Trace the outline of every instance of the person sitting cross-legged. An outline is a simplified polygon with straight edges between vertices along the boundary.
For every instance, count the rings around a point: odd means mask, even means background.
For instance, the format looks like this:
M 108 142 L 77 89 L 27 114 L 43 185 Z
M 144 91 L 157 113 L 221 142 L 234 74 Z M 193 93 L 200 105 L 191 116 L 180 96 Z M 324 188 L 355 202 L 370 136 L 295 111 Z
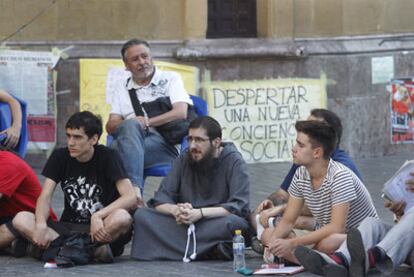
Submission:
M 370 216 L 378 217 L 370 195 L 366 188 L 359 178 L 347 167 L 329 158 L 337 143 L 337 136 L 333 128 L 324 122 L 314 120 L 296 121 L 297 139 L 292 151 L 293 163 L 301 165 L 296 172 L 288 191 L 289 195 L 287 206 L 282 218 L 273 230 L 267 229 L 262 233 L 261 240 L 266 246 L 264 256 L 266 261 L 272 260 L 274 256 L 298 263 L 292 252 L 300 245 L 306 245 L 327 253 L 331 253 L 336 250 L 345 239 L 345 231 L 350 228 L 358 226 L 363 219 Z M 315 220 L 317 229 L 302 236 L 297 236 L 292 231 L 295 223 L 300 214 L 304 204 L 306 204 Z
M 125 172 L 117 152 L 97 143 L 102 132 L 102 123 L 100 118 L 88 111 L 74 113 L 66 123 L 67 147 L 55 150 L 47 161 L 42 173 L 46 177 L 44 183 L 43 190 L 37 201 L 35 213 L 29 212 L 19 212 L 13 220 L 13 225 L 18 232 L 29 240 L 37 247 L 41 249 L 47 249 L 53 240 L 72 231 L 90 233 L 91 240 L 97 244 L 95 259 L 100 262 L 113 262 L 113 256 L 121 255 L 125 244 L 130 240 L 132 219 L 130 214 L 138 205 L 138 200 L 132 185 Z M 48 219 L 52 197 L 57 184 L 60 184 L 64 194 L 64 210 L 60 219 L 56 224 Z
M 257 237 L 252 237 L 252 249 L 258 253 L 263 254 L 264 249 L 262 244 L 258 238 L 260 238 L 263 230 L 268 228 L 273 229 L 283 214 L 286 207 L 288 196 L 288 190 L 296 171 L 300 165 L 292 164 L 291 168 L 278 189 L 267 197 L 269 198 L 262 201 L 251 215 L 250 220 L 251 225 L 257 232 Z M 340 148 L 340 144 L 342 135 L 342 125 L 341 120 L 337 114 L 327 109 L 318 108 L 311 110 L 308 120 L 317 120 L 325 122 L 334 129 L 337 136 L 337 144 L 330 157 L 334 161 L 338 162 L 346 166 L 353 171 L 362 182 L 361 175 L 353 161 L 349 155 L 345 151 Z M 304 233 L 315 230 L 315 221 L 305 204 L 301 214 L 295 222 L 294 228 L 296 232 Z
M 249 238 L 249 227 L 247 219 L 249 215 L 249 179 L 245 162 L 233 143 L 228 142 L 224 143 L 221 139 L 221 128 L 218 122 L 209 116 L 197 118 L 190 123 L 188 139 L 189 145 L 188 152 L 183 153 L 176 159 L 170 172 L 162 181 L 158 190 L 152 199 L 148 201 L 149 208 L 138 209 L 134 216 L 134 236 L 131 251 L 131 257 L 140 260 L 181 260 L 188 262 L 192 260 L 217 259 L 232 260 L 232 240 L 235 230 L 240 229 L 248 242 Z
M 390 274 L 400 265 L 406 262 L 414 266 L 414 236 L 412 232 L 414 228 L 414 209 L 404 212 L 406 203 L 404 201 L 395 203 L 386 199 L 385 204 L 396 216 L 398 223 L 394 225 L 386 223 L 377 218 L 366 218 L 358 227 L 350 230 L 345 241 L 336 252 L 331 255 L 326 255 L 320 252 L 302 248 L 297 250 L 296 256 L 309 271 L 316 274 L 332 277 L 362 277 L 366 276 L 370 268 L 376 268 L 386 274 Z M 406 183 L 408 191 L 414 192 L 414 178 L 410 178 Z
M 31 212 L 35 212 L 36 202 L 42 190 L 41 186 L 33 169 L 15 153 L 1 145 L 0 146 L 0 249 L 10 252 L 14 257 L 21 257 L 26 255 L 27 244 L 27 240 L 23 239 L 15 229 L 12 223 L 13 218 L 20 212 L 24 211 Z M 51 220 L 56 221 L 57 219 L 55 213 L 51 210 L 49 214 Z

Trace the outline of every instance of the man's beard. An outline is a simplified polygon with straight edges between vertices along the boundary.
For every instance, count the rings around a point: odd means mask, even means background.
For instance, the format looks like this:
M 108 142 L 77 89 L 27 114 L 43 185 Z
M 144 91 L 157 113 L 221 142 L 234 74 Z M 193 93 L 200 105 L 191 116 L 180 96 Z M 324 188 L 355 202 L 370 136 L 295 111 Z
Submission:
M 204 173 L 209 171 L 209 170 L 213 168 L 217 161 L 217 158 L 214 157 L 215 150 L 212 146 L 201 160 L 194 160 L 191 153 L 191 150 L 188 151 L 189 164 L 192 169 L 196 171 L 204 172 Z
M 150 81 L 152 78 L 155 72 L 155 67 L 152 65 L 148 66 L 146 66 L 140 67 L 136 73 L 131 75 L 133 75 L 133 77 L 134 81 L 138 84 L 139 84 L 144 81 Z M 141 69 L 144 68 L 146 69 L 142 72 Z

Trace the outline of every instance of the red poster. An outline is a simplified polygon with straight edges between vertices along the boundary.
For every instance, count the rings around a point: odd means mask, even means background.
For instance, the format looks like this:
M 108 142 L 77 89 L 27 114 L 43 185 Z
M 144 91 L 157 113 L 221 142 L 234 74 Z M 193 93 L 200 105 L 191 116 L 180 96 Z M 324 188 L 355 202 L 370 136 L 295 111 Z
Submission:
M 392 80 L 391 84 L 392 88 L 392 96 L 391 101 L 392 109 L 391 113 L 392 127 L 392 143 L 414 143 L 414 82 L 411 78 L 409 79 L 396 79 Z
M 28 116 L 28 122 L 29 140 L 33 142 L 55 142 L 56 125 L 56 121 L 54 117 L 50 116 Z

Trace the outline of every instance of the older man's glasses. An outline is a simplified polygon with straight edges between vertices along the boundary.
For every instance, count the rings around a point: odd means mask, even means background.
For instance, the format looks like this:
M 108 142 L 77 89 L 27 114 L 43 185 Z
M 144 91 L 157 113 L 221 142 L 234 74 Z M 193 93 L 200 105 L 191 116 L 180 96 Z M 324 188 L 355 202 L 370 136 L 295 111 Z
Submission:
M 189 144 L 193 142 L 196 144 L 200 144 L 202 143 L 211 140 L 208 138 L 198 137 L 190 136 L 189 136 L 188 135 L 187 140 Z

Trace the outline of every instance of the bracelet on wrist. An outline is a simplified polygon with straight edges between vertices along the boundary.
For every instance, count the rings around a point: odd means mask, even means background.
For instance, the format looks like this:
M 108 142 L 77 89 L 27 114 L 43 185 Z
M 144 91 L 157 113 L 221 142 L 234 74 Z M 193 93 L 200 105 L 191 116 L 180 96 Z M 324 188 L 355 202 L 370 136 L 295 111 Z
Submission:
M 200 208 L 201 218 L 204 218 L 204 214 L 203 213 L 202 208 Z

